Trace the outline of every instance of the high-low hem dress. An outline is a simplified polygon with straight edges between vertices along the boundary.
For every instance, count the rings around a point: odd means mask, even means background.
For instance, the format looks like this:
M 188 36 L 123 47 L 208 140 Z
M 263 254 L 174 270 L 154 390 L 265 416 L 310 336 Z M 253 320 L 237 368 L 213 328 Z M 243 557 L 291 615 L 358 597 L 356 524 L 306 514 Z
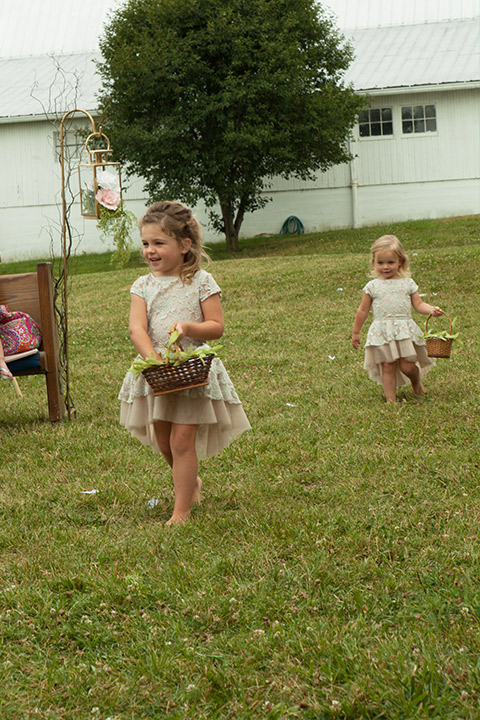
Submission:
M 403 358 L 416 364 L 422 376 L 435 364 L 435 360 L 427 356 L 426 343 L 422 336 L 423 332 L 411 317 L 411 295 L 417 291 L 418 287 L 412 278 L 383 279 L 378 277 L 368 283 L 362 290 L 372 297 L 373 320 L 366 337 L 364 368 L 375 382 L 382 384 L 382 363 L 391 363 Z M 411 381 L 399 368 L 397 363 L 396 386 L 408 385 Z
M 154 423 L 161 420 L 174 423 L 198 425 L 196 437 L 196 452 L 200 459 L 217 454 L 246 430 L 250 429 L 250 425 L 234 387 L 220 358 L 213 358 L 208 377 L 208 385 L 156 396 L 143 376 L 127 372 L 120 391 L 120 423 L 143 444 L 150 445 L 155 452 L 160 452 L 154 429 Z M 159 353 L 168 340 L 168 328 L 176 321 L 202 322 L 203 318 L 201 303 L 210 296 L 221 292 L 214 278 L 203 269 L 196 272 L 191 283 L 183 283 L 179 277 L 155 276 L 151 273 L 141 277 L 132 285 L 131 292 L 143 298 L 147 304 L 148 333 L 154 347 Z M 180 344 L 185 350 L 191 344 L 197 348 L 203 341 L 185 337 Z

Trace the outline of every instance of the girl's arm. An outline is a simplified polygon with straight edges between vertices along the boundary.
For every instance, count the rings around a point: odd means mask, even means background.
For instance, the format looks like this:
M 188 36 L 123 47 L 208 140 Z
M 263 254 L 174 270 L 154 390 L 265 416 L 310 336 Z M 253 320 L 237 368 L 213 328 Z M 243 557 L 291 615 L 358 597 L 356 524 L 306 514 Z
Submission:
M 444 314 L 440 307 L 431 305 L 423 301 L 417 291 L 411 295 L 411 299 L 412 305 L 417 312 L 421 314 L 430 315 L 430 314 L 436 317 Z
M 352 334 L 352 345 L 357 350 L 360 345 L 360 332 L 370 311 L 372 303 L 372 299 L 370 295 L 364 292 L 361 303 L 357 311 L 354 322 Z
M 189 321 L 176 321 L 169 330 L 175 330 L 179 332 L 179 339 L 186 337 L 202 340 L 218 339 L 223 335 L 224 327 L 223 313 L 220 299 L 220 295 L 217 293 L 210 296 L 200 304 L 204 318 L 202 322 L 196 323 Z
M 152 352 L 157 360 L 162 360 L 161 356 L 156 352 L 148 335 L 148 324 L 146 303 L 139 295 L 131 294 L 131 303 L 129 325 L 129 331 L 130 337 L 137 351 L 143 358 L 147 358 L 151 356 Z

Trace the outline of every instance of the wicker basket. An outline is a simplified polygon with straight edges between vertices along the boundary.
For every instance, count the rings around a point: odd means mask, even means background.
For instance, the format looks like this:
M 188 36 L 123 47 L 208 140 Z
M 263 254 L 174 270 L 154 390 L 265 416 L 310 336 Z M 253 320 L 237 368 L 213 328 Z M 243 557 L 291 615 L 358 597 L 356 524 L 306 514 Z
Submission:
M 444 339 L 436 337 L 428 337 L 426 339 L 427 353 L 429 357 L 440 358 L 450 358 L 453 340 L 450 338 Z M 449 321 L 450 325 L 450 334 L 452 334 L 452 323 L 449 317 L 446 313 L 443 313 Z M 426 333 L 428 330 L 428 322 L 432 315 L 428 315 L 425 326 Z
M 163 365 L 153 366 L 141 372 L 151 387 L 155 396 L 179 391 L 192 388 L 203 386 L 208 384 L 208 375 L 214 355 L 211 354 L 204 357 L 203 360 L 199 358 L 193 358 L 178 365 L 167 363 Z

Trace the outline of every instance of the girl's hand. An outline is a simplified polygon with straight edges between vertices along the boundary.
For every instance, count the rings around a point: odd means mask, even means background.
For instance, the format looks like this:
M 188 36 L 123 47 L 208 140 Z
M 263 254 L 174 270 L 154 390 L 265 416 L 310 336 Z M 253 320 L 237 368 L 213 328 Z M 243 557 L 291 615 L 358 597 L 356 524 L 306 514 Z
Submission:
M 352 336 L 352 344 L 355 349 L 358 349 L 360 345 L 360 333 L 353 333 Z
M 440 307 L 436 306 L 434 307 L 432 307 L 432 313 L 431 311 L 432 316 L 437 317 L 444 314 Z
M 188 336 L 188 328 L 189 322 L 182 322 L 178 321 L 173 323 L 171 327 L 169 328 L 168 333 L 170 334 L 175 331 L 178 332 L 178 340 L 180 340 L 186 336 Z

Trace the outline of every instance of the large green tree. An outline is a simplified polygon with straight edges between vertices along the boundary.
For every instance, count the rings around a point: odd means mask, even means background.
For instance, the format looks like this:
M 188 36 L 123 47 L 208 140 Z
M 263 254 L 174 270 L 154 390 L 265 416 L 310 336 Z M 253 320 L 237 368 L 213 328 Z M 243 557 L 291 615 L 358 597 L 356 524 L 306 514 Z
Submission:
M 343 83 L 343 75 L 352 58 L 352 50 L 315 0 L 129 0 L 111 16 L 99 44 L 104 58 L 98 65 L 103 82 L 99 97 L 105 126 L 112 138 L 117 156 L 126 163 L 128 172 L 144 177 L 151 199 L 174 198 L 192 204 L 204 199 L 215 228 L 225 233 L 228 250 L 238 250 L 238 234 L 245 214 L 266 205 L 268 182 L 273 176 L 311 178 L 315 172 L 348 160 L 346 140 L 363 100 Z

